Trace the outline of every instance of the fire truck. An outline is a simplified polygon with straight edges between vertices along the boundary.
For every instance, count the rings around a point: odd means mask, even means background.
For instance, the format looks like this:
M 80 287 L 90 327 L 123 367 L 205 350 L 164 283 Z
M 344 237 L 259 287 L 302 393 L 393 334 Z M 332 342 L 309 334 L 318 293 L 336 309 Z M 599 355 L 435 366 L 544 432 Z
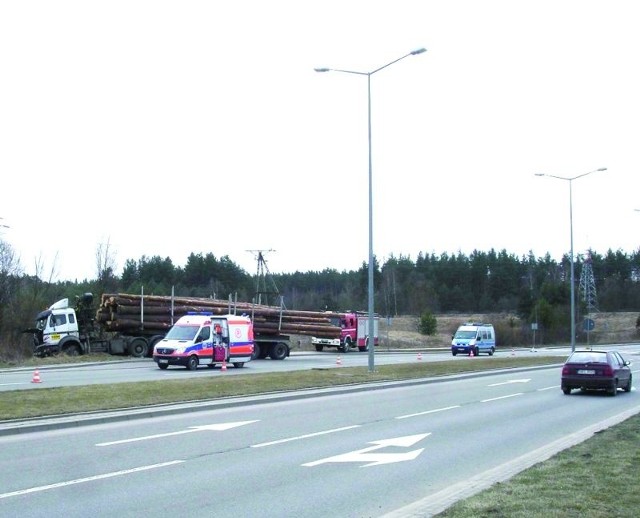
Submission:
M 343 313 L 327 312 L 326 315 L 335 326 L 339 326 L 341 330 L 339 338 L 330 338 L 312 337 L 311 341 L 317 352 L 323 351 L 325 347 L 335 347 L 339 351 L 347 353 L 353 348 L 357 347 L 360 352 L 364 352 L 369 350 L 370 341 L 369 324 L 369 316 L 367 312 L 349 312 Z M 379 315 L 374 314 L 373 319 L 373 342 L 374 346 L 378 345 L 379 339 Z

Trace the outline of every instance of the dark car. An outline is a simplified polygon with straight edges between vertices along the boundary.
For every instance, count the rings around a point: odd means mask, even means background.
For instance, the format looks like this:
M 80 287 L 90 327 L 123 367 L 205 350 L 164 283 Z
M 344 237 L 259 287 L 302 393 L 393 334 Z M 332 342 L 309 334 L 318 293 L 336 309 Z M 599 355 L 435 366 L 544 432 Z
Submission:
M 569 395 L 573 389 L 590 390 L 606 390 L 612 397 L 617 394 L 618 388 L 622 388 L 625 392 L 630 392 L 632 385 L 632 375 L 629 361 L 624 360 L 622 356 L 616 351 L 606 351 L 586 350 L 573 352 L 567 359 L 562 369 L 561 382 L 561 388 L 564 394 Z

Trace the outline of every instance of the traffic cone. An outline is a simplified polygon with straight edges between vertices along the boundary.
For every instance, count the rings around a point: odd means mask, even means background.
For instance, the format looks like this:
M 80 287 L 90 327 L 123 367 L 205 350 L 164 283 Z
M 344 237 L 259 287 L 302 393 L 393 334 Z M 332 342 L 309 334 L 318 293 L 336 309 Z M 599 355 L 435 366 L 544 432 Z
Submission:
M 473 357 L 475 356 L 473 348 L 471 348 L 470 351 L 470 355 L 468 356 Z
M 36 368 L 33 374 L 33 376 L 31 382 L 34 383 L 40 383 L 42 382 L 40 377 L 39 370 Z
M 513 347 L 511 351 L 511 356 L 515 356 L 515 350 Z
M 421 352 L 418 352 L 417 356 L 417 360 L 420 361 L 422 360 L 422 356 Z
M 221 368 L 221 371 L 226 371 L 227 369 L 226 360 L 223 360 Z
M 342 364 L 342 362 L 340 356 L 337 356 L 336 363 L 337 366 L 341 366 Z

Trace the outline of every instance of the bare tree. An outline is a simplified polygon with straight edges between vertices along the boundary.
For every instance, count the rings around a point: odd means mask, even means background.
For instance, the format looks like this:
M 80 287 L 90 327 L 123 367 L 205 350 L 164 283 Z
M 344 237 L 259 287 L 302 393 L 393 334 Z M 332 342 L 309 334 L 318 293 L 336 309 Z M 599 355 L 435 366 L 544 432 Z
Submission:
M 115 251 L 112 250 L 109 237 L 106 242 L 98 244 L 95 255 L 97 272 L 97 281 L 99 289 L 103 292 L 111 291 L 116 288 L 117 280 L 115 279 L 116 257 Z

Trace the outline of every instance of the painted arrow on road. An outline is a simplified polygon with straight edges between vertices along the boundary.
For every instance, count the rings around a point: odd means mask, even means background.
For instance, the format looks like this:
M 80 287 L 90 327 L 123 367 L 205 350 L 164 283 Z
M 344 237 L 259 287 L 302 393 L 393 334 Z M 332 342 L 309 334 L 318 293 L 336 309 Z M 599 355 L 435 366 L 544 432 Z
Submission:
M 511 380 L 504 382 L 487 385 L 490 386 L 496 386 L 512 384 L 517 383 L 526 383 L 531 381 L 531 379 L 519 379 L 515 380 Z
M 158 434 L 146 436 L 96 444 L 96 446 L 108 446 L 133 442 L 148 440 L 172 436 L 204 431 L 223 431 L 237 427 L 257 422 L 259 422 L 255 420 L 251 421 L 233 422 L 198 426 L 192 426 L 187 429 L 174 432 L 170 432 L 162 434 Z
M 375 441 L 368 443 L 375 445 L 363 449 L 303 464 L 303 466 L 311 467 L 327 463 L 346 463 L 350 462 L 359 463 L 366 462 L 362 467 L 366 467 L 412 460 L 418 457 L 425 450 L 422 448 L 403 453 L 387 453 L 381 452 L 371 453 L 377 450 L 390 446 L 397 447 L 410 447 L 431 434 L 431 433 L 428 433 Z

